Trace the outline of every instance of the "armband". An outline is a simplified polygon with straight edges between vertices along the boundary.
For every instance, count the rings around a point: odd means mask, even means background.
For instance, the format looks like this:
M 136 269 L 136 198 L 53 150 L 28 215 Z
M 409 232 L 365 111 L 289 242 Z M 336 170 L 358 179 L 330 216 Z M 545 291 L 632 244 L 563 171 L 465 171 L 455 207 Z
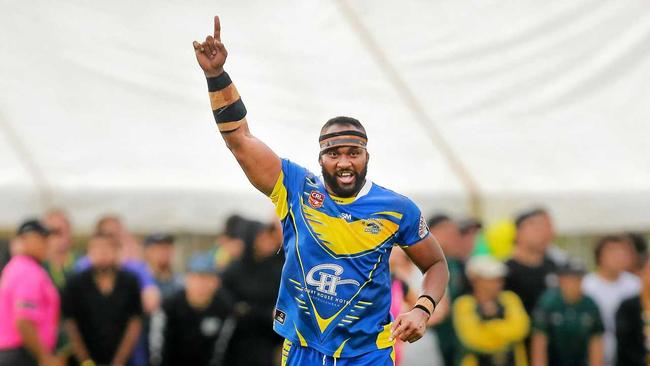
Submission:
M 244 122 L 247 111 L 236 88 L 227 73 L 223 72 L 221 75 L 207 79 L 209 95 L 214 117 L 220 132 L 225 133 L 232 132 L 238 129 Z

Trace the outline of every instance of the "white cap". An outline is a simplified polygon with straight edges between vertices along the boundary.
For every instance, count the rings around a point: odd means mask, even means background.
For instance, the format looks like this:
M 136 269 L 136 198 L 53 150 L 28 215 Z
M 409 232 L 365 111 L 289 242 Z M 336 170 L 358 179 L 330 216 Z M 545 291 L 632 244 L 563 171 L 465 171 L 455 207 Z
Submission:
M 473 257 L 466 263 L 466 274 L 468 278 L 477 277 L 489 279 L 504 277 L 507 272 L 507 268 L 505 264 L 489 255 L 484 255 Z

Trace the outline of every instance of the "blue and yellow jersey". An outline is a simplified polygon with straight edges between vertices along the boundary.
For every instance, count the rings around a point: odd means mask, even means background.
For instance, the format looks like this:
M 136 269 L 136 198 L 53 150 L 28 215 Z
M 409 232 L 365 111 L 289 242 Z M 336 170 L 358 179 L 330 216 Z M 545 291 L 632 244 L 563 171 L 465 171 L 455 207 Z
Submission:
M 390 347 L 393 343 L 389 341 L 391 318 L 389 311 L 391 299 L 391 285 L 388 259 L 393 245 L 409 246 L 420 241 L 430 233 L 417 206 L 408 198 L 368 181 L 355 198 L 338 198 L 329 195 L 321 179 L 302 167 L 287 160 L 282 160 L 282 171 L 270 197 L 283 224 L 285 261 L 276 309 L 274 328 L 277 333 L 294 343 L 313 348 L 332 357 L 351 357 L 374 350 Z

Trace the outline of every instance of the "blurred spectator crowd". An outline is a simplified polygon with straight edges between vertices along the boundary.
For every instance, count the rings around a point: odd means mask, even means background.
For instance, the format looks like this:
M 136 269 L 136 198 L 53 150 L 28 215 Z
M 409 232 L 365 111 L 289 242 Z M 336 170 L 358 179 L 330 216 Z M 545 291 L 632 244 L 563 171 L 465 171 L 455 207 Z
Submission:
M 220 365 L 271 366 L 280 364 L 282 339 L 272 331 L 272 317 L 283 264 L 281 229 L 278 222 L 264 223 L 235 216 L 230 217 L 210 250 L 192 254 L 182 275 L 173 269 L 176 241 L 169 233 L 153 233 L 139 240 L 116 215 L 101 217 L 86 244 L 86 253 L 77 253 L 73 248 L 71 223 L 63 211 L 53 210 L 41 218 L 22 222 L 11 242 L 0 246 L 0 366 L 100 365 L 123 366 Z M 554 244 L 555 232 L 551 216 L 543 208 L 534 208 L 486 228 L 475 218 L 457 220 L 440 213 L 428 219 L 429 228 L 446 253 L 450 274 L 448 291 L 429 321 L 444 366 L 621 366 L 650 365 L 650 260 L 643 236 L 629 233 L 603 236 L 594 244 L 595 271 L 589 272 L 583 261 L 569 256 Z M 401 248 L 394 248 L 390 261 L 393 277 L 391 314 L 410 310 L 417 296 L 412 275 L 415 268 Z M 396 364 L 400 364 L 404 347 L 396 343 Z
M 236 216 L 230 217 L 211 250 L 192 254 L 187 262 L 185 274 L 175 273 L 173 263 L 176 241 L 173 235 L 155 232 L 139 241 L 116 215 L 100 218 L 88 240 L 85 254 L 74 251 L 70 221 L 63 211 L 55 210 L 38 219 L 29 220 L 20 225 L 14 238 L 0 249 L 0 366 L 44 365 L 117 366 L 223 365 L 270 366 L 279 364 L 282 339 L 272 331 L 272 319 L 283 263 L 280 226 L 275 223 L 266 224 Z
M 583 260 L 571 257 L 554 244 L 555 232 L 551 215 L 544 208 L 535 208 L 520 213 L 510 221 L 498 223 L 485 230 L 477 219 L 453 220 L 445 214 L 434 215 L 428 222 L 431 230 L 445 251 L 450 273 L 449 287 L 438 316 L 432 325 L 444 365 L 479 366 L 597 366 L 623 366 L 650 365 L 650 316 L 650 261 L 644 236 L 628 233 L 600 237 L 594 245 L 595 271 L 588 272 Z

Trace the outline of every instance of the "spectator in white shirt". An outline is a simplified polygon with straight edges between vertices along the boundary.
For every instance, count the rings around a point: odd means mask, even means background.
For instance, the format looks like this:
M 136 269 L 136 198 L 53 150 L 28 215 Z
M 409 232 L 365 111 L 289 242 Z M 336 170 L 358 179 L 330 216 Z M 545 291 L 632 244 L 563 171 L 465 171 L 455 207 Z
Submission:
M 605 366 L 614 366 L 616 358 L 615 315 L 622 301 L 639 293 L 640 287 L 640 281 L 636 276 L 624 270 L 630 267 L 635 259 L 634 249 L 629 239 L 623 236 L 605 236 L 598 241 L 595 250 L 595 258 L 597 266 L 596 272 L 586 275 L 582 285 L 584 293 L 592 298 L 597 304 L 605 327 L 604 342 L 604 354 Z

